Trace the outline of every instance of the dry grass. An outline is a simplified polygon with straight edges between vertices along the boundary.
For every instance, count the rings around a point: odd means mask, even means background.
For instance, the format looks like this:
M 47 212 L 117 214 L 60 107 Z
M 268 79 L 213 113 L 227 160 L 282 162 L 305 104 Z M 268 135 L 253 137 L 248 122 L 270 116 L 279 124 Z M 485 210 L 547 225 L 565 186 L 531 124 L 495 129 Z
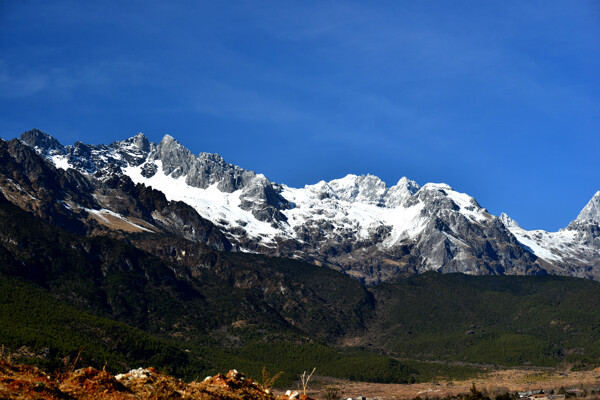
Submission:
M 473 383 L 480 389 L 485 389 L 492 394 L 497 388 L 508 388 L 511 392 L 535 389 L 553 389 L 558 390 L 561 386 L 567 387 L 600 387 L 600 368 L 592 371 L 546 370 L 520 369 L 500 370 L 492 371 L 478 378 L 461 381 L 451 381 L 441 380 L 434 382 L 411 384 L 383 384 L 351 381 L 325 377 L 315 377 L 310 395 L 317 398 L 324 398 L 327 387 L 340 387 L 346 397 L 356 397 L 362 395 L 368 398 L 391 399 L 411 399 L 417 396 L 423 397 L 442 397 L 464 393 L 468 393 Z
M 143 232 L 146 230 L 152 230 L 153 227 L 148 226 L 148 225 L 145 221 L 135 218 L 131 218 L 131 220 L 118 217 L 109 213 L 103 213 L 99 214 L 91 213 L 90 212 L 89 217 L 95 220 L 102 225 L 107 227 L 112 230 L 118 230 L 126 232 Z

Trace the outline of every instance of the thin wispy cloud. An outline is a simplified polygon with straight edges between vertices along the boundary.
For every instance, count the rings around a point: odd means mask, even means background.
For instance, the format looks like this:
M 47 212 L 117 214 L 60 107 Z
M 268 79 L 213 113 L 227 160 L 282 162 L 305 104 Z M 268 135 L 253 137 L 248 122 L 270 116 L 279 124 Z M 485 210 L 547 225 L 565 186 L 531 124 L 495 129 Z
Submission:
M 35 72 L 33 72 L 26 74 L 14 74 L 7 70 L 4 63 L 0 62 L 0 98 L 11 99 L 28 97 L 33 96 L 48 87 L 48 79 L 47 75 Z
M 205 113 L 215 116 L 225 118 L 230 118 L 253 121 L 283 123 L 293 123 L 305 117 L 298 108 L 288 105 L 284 99 L 279 99 L 254 91 L 232 86 L 221 82 L 210 81 L 200 83 L 200 92 L 196 94 L 195 107 L 198 112 Z

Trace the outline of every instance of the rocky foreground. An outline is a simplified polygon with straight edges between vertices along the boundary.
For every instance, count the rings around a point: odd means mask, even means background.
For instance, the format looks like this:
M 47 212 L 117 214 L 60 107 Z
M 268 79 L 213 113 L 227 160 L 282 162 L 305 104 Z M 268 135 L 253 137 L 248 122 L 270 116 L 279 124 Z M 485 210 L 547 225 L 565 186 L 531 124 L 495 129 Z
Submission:
M 42 399 L 55 400 L 89 399 L 112 400 L 146 399 L 259 400 L 316 400 L 306 395 L 287 390 L 285 394 L 275 395 L 270 389 L 235 370 L 205 378 L 202 382 L 187 383 L 151 368 L 140 368 L 115 376 L 104 370 L 98 370 L 90 367 L 64 372 L 49 374 L 33 366 L 14 364 L 0 359 L 0 399 Z M 311 395 L 321 399 L 366 399 L 363 394 L 368 393 L 370 399 L 411 399 L 482 400 L 514 398 L 541 390 L 545 393 L 567 392 L 569 397 L 585 397 L 590 400 L 600 400 L 600 367 L 589 371 L 517 369 L 490 371 L 478 377 L 462 381 L 449 381 L 441 380 L 412 384 L 382 384 L 350 381 L 325 377 L 316 377 L 311 383 Z M 482 390 L 474 392 L 476 387 Z
M 103 370 L 98 370 L 90 367 L 50 375 L 36 367 L 24 365 L 16 365 L 0 359 L 0 399 L 99 399 L 103 400 L 154 399 L 249 400 L 312 400 L 308 396 L 294 392 L 278 396 L 273 395 L 268 388 L 234 370 L 229 371 L 226 375 L 220 374 L 207 378 L 203 381 L 187 383 L 151 368 L 133 370 L 125 374 L 113 375 Z

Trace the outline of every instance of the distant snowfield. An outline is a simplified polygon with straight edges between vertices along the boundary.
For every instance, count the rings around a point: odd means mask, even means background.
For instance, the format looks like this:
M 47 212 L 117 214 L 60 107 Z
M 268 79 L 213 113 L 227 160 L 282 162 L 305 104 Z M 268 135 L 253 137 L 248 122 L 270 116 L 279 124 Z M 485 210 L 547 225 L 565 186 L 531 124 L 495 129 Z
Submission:
M 356 188 L 356 179 L 363 178 L 352 175 L 327 183 L 322 181 L 314 185 L 308 185 L 303 188 L 293 188 L 283 185 L 281 195 L 294 206 L 281 212 L 287 217 L 287 222 L 279 223 L 276 228 L 270 223 L 257 220 L 251 212 L 240 208 L 242 190 L 226 193 L 219 190 L 216 183 L 205 189 L 190 186 L 185 182 L 186 176 L 176 178 L 164 174 L 161 160 L 154 160 L 158 171 L 149 179 L 142 175 L 143 164 L 137 167 L 127 166 L 123 172 L 130 177 L 133 182 L 145 184 L 163 192 L 169 201 L 181 201 L 193 207 L 200 215 L 218 225 L 228 228 L 239 226 L 250 236 L 266 244 L 273 241 L 276 237 L 296 238 L 296 228 L 327 222 L 334 226 L 334 232 L 350 231 L 355 233 L 358 240 L 369 239 L 375 230 L 382 227 L 390 229 L 390 233 L 379 245 L 385 248 L 390 248 L 406 239 L 415 239 L 425 228 L 430 219 L 421 215 L 425 204 L 419 201 L 405 207 L 404 202 L 413 194 L 404 187 L 409 182 L 405 177 L 395 186 L 388 189 L 382 181 L 375 177 L 370 177 L 379 187 Z M 461 213 L 474 222 L 480 222 L 488 218 L 486 210 L 474 206 L 474 199 L 466 194 L 454 191 L 448 185 L 429 183 L 420 190 L 443 190 L 460 207 Z M 377 202 L 386 191 L 393 193 L 394 198 L 386 200 L 395 206 L 385 206 Z M 254 179 L 265 179 L 261 174 Z
M 290 209 L 282 211 L 287 218 L 287 223 L 280 224 L 280 228 L 275 228 L 269 223 L 257 220 L 251 212 L 239 208 L 242 190 L 226 193 L 219 190 L 216 183 L 205 189 L 190 186 L 185 182 L 186 176 L 175 178 L 164 174 L 161 160 L 154 160 L 158 171 L 149 179 L 142 175 L 143 165 L 135 167 L 129 166 L 122 171 L 131 178 L 134 183 L 141 183 L 163 192 L 169 201 L 181 201 L 191 206 L 202 216 L 221 226 L 238 225 L 254 238 L 273 240 L 276 236 L 295 237 L 294 228 L 315 221 L 322 220 L 329 221 L 339 228 L 355 230 L 359 238 L 368 239 L 371 229 L 384 225 L 392 226 L 392 235 L 383 245 L 391 246 L 399 240 L 419 235 L 428 220 L 419 215 L 424 205 L 420 203 L 408 208 L 399 206 L 394 208 L 379 207 L 375 205 L 334 199 L 317 200 L 316 196 L 320 191 L 316 184 L 300 189 L 283 186 L 282 196 L 295 205 Z M 257 175 L 257 179 L 261 179 L 262 175 Z

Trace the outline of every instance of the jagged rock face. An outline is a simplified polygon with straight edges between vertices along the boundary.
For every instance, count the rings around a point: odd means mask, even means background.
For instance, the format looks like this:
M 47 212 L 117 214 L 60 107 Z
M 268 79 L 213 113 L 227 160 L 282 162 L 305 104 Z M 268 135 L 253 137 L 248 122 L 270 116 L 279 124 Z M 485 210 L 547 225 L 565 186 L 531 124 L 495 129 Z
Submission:
M 303 259 L 344 271 L 366 283 L 376 283 L 401 274 L 417 273 L 430 270 L 476 274 L 528 274 L 549 273 L 596 277 L 595 268 L 588 268 L 590 257 L 598 258 L 598 230 L 600 194 L 595 197 L 563 234 L 587 246 L 586 251 L 573 253 L 574 246 L 567 246 L 550 233 L 527 233 L 505 214 L 498 218 L 490 214 L 471 197 L 455 191 L 446 184 L 427 184 L 422 187 L 405 177 L 390 188 L 376 176 L 358 176 L 354 175 L 297 189 L 272 183 L 264 176 L 227 163 L 217 154 L 202 153 L 197 157 L 168 134 L 157 145 L 152 143 L 142 134 L 108 145 L 91 146 L 80 143 L 65 147 L 41 131 L 30 131 L 20 138 L 60 168 L 74 168 L 85 175 L 96 177 L 99 182 L 110 180 L 114 176 L 128 176 L 134 183 L 162 191 L 169 201 L 187 205 L 225 234 L 234 249 Z M 172 223 L 175 233 L 187 238 L 192 235 L 184 220 L 169 215 L 164 206 L 159 213 L 149 211 L 152 223 L 167 231 Z M 558 245 L 539 252 L 540 243 L 547 240 Z M 566 250 L 572 251 L 569 256 L 556 256 Z
M 582 210 L 576 219 L 569 224 L 563 231 L 574 234 L 574 238 L 577 243 L 588 248 L 580 247 L 580 250 L 586 253 L 588 260 L 590 255 L 594 254 L 597 261 L 600 256 L 600 251 L 596 251 L 600 248 L 600 190 L 592 198 Z M 596 265 L 600 265 L 600 260 L 594 264 Z
M 192 153 L 177 142 L 171 136 L 166 135 L 158 145 L 154 154 L 153 159 L 162 161 L 162 168 L 165 175 L 171 175 L 174 180 L 182 176 L 189 176 L 192 169 L 197 176 L 198 165 L 199 163 Z M 196 179 L 196 183 L 197 187 L 206 188 L 209 184 L 201 179 Z M 189 178 L 185 182 L 189 184 L 190 180 Z
M 56 139 L 49 135 L 37 129 L 35 129 L 26 132 L 21 135 L 21 140 L 38 151 L 42 151 L 45 155 L 66 154 L 66 149 Z
M 214 184 L 218 185 L 219 190 L 227 193 L 231 193 L 244 187 L 248 184 L 255 178 L 256 174 L 251 171 L 247 171 L 227 163 L 218 154 L 202 153 L 196 157 L 187 149 L 170 136 L 166 135 L 156 147 L 156 152 L 151 155 L 149 163 L 153 160 L 161 161 L 163 173 L 175 179 L 184 176 L 187 185 L 198 188 L 205 189 Z
M 262 176 L 225 162 L 223 158 L 216 154 L 202 153 L 197 157 L 167 134 L 156 147 L 156 152 L 150 155 L 149 160 L 145 165 L 153 165 L 152 160 L 161 161 L 163 174 L 174 179 L 185 177 L 185 183 L 189 186 L 195 188 L 206 189 L 210 186 L 215 185 L 219 191 L 226 193 L 233 193 L 240 190 L 239 198 L 241 202 L 239 207 L 244 210 L 251 211 L 255 218 L 260 221 L 266 222 L 285 221 L 285 216 L 279 211 L 287 207 L 287 202 L 277 192 L 269 180 Z M 146 177 L 154 176 L 149 173 Z

